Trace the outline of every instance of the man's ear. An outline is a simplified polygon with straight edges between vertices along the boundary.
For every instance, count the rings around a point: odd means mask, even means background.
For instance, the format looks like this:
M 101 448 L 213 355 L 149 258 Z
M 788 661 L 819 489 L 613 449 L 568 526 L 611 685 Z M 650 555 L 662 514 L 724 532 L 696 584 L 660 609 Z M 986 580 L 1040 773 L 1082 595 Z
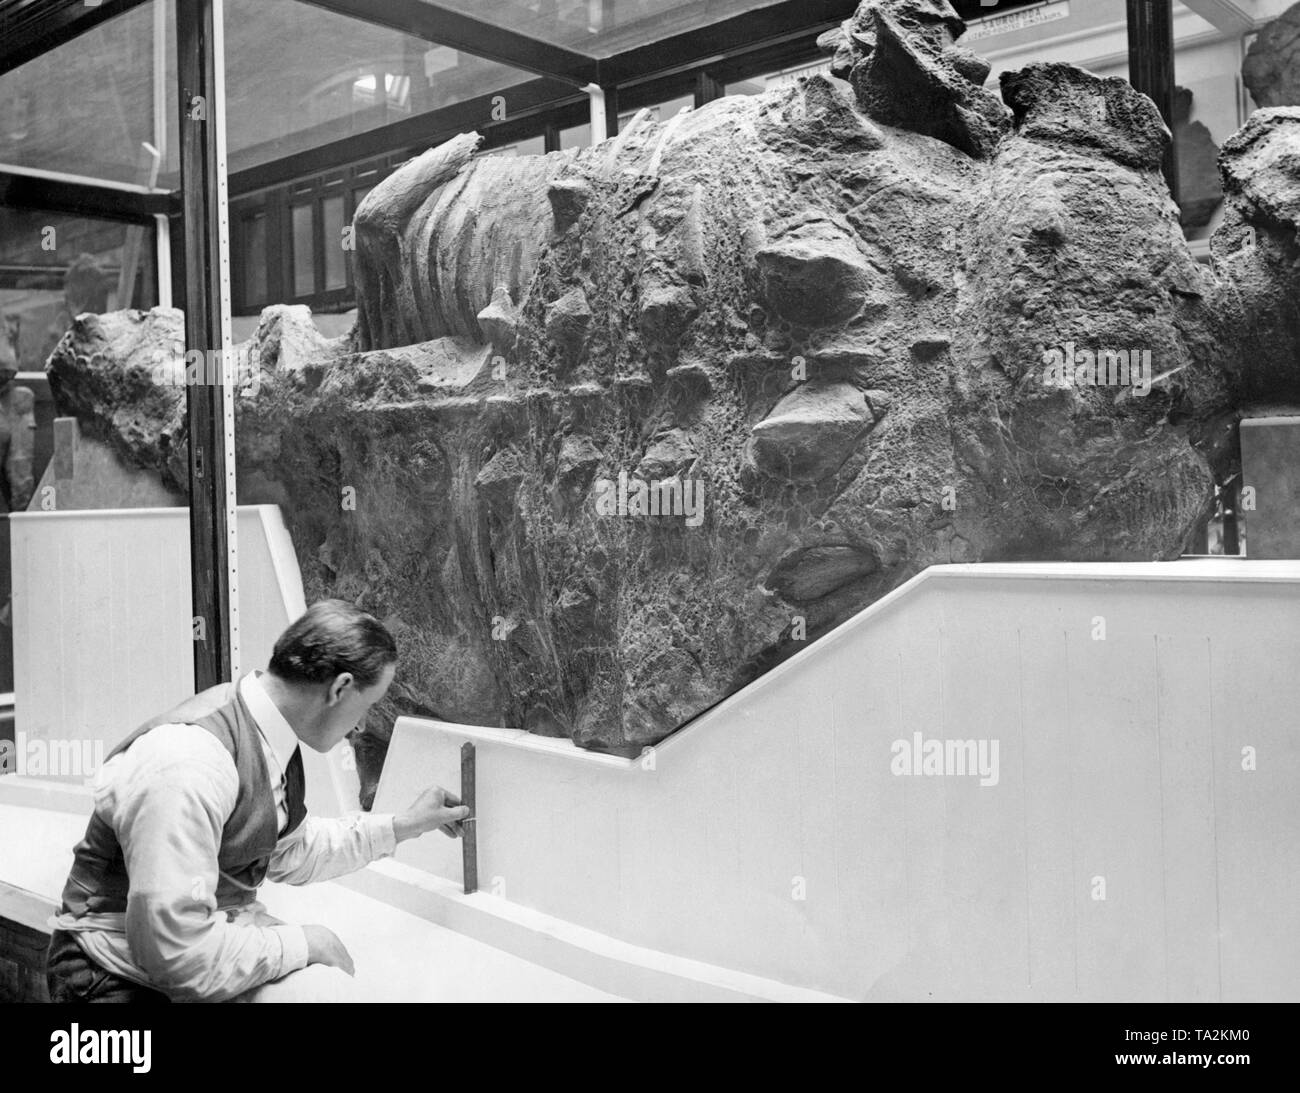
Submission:
M 349 685 L 354 684 L 354 676 L 349 672 L 344 672 L 335 677 L 329 686 L 327 697 L 327 704 L 332 706 L 340 702 Z

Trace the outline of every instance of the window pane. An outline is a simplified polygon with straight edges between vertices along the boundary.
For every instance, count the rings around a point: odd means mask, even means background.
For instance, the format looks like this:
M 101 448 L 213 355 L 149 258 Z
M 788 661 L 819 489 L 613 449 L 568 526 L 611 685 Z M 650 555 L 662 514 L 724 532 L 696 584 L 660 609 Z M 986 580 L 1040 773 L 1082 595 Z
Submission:
M 150 227 L 72 217 L 35 210 L 0 208 L 0 313 L 8 322 L 19 371 L 39 371 L 75 316 L 83 312 L 100 313 L 124 307 L 148 308 L 157 304 L 155 230 Z
M 727 95 L 761 95 L 767 90 L 764 77 L 757 77 L 737 82 L 728 83 L 724 88 Z
M 343 246 L 344 210 L 344 198 L 342 193 L 325 199 L 322 204 L 324 235 L 325 289 L 345 288 L 347 283 L 346 270 L 346 256 Z
M 51 382 L 45 374 L 45 364 L 76 316 L 88 313 L 102 314 L 123 307 L 149 308 L 156 304 L 156 256 L 154 227 L 72 217 L 43 211 L 0 207 L 0 394 L 4 403 L 0 436 L 0 693 L 15 691 L 14 639 L 17 634 L 27 664 L 73 662 L 86 651 L 33 645 L 33 637 L 50 631 L 21 625 L 59 603 L 59 591 L 49 587 L 47 566 L 42 579 L 26 585 L 21 583 L 27 571 L 20 563 L 18 596 L 27 606 L 18 609 L 11 599 L 11 526 L 7 514 L 31 508 L 62 511 L 74 508 L 128 508 L 136 504 L 136 496 L 118 487 L 134 470 L 97 477 L 95 471 L 105 469 L 107 447 L 85 431 L 75 454 L 69 446 L 67 425 L 60 429 L 64 458 L 58 468 L 76 467 L 88 470 L 78 481 L 56 480 L 51 464 L 55 446 L 55 408 Z M 18 728 L 36 736 L 51 736 L 51 724 L 31 711 L 30 671 L 19 689 Z M 85 583 L 83 569 L 68 565 L 69 581 Z M 148 503 L 168 504 L 160 488 L 148 494 Z
M 591 128 L 589 123 L 581 126 L 560 130 L 560 146 L 562 150 L 588 147 L 591 143 Z
M 294 0 L 225 0 L 227 59 L 227 124 L 230 170 L 236 172 L 445 106 L 496 92 L 535 79 L 532 74 Z M 490 107 L 485 107 L 484 123 L 490 122 Z
M 535 137 L 522 140 L 513 144 L 487 150 L 479 154 L 485 156 L 502 156 L 539 155 L 545 153 L 545 137 L 540 135 Z
M 430 0 L 441 7 L 453 9 L 493 25 L 509 27 L 517 32 L 595 56 L 605 57 L 692 30 L 698 29 L 746 12 L 774 6 L 782 0 L 540 0 Z
M 808 64 L 801 65 L 760 76 L 752 77 L 744 81 L 728 84 L 725 91 L 729 95 L 755 95 L 796 84 L 799 79 L 817 74 L 829 75 L 831 67 L 830 60 L 821 60 Z
M 314 236 L 313 230 L 314 224 L 313 205 L 297 205 L 292 207 L 293 265 L 294 291 L 295 298 L 315 293 Z
M 0 76 L 0 164 L 148 186 L 155 174 L 161 187 L 172 188 L 177 182 L 175 31 L 170 3 L 151 0 Z M 161 151 L 159 160 L 150 148 Z
M 684 110 L 694 108 L 694 95 L 688 95 L 662 103 L 656 109 L 659 120 L 667 122 Z
M 267 303 L 267 269 L 266 214 L 258 214 L 244 221 L 244 246 L 241 258 L 244 277 L 244 304 L 248 307 L 257 307 Z

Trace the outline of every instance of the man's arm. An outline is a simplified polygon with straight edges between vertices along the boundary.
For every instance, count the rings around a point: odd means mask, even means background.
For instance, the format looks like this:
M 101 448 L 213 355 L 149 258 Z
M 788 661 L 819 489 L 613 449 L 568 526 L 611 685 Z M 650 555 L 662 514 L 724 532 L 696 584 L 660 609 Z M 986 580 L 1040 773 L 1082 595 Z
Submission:
M 307 965 L 309 958 L 308 936 L 302 927 L 286 925 L 267 927 L 233 925 L 217 912 L 218 856 L 223 825 L 234 808 L 239 778 L 229 754 L 211 734 L 191 725 L 160 726 L 135 743 L 127 754 L 133 761 L 129 774 L 112 789 L 111 814 L 130 880 L 125 929 L 133 961 L 157 988 L 176 1001 L 223 1001 Z
M 272 857 L 267 876 L 268 880 L 296 885 L 328 880 L 360 869 L 374 860 L 392 854 L 396 846 L 392 815 L 356 813 L 337 819 L 307 816 L 295 830 L 280 840 Z
M 356 813 L 339 819 L 307 818 L 278 844 L 268 872 L 268 879 L 297 885 L 330 879 L 360 869 L 375 859 L 392 854 L 398 842 L 438 829 L 452 837 L 461 835 L 461 823 L 468 812 L 456 796 L 437 786 L 425 792 L 407 811 L 396 815 Z

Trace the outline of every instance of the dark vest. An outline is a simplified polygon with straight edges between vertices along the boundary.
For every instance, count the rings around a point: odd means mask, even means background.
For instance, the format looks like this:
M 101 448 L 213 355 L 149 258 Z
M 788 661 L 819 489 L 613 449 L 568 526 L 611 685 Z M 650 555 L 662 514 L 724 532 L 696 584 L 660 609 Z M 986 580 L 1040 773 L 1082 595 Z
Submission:
M 221 907 L 251 903 L 265 875 L 278 838 L 275 801 L 257 726 L 234 683 L 225 683 L 198 694 L 173 709 L 146 722 L 113 749 L 108 758 L 125 751 L 144 734 L 163 724 L 194 724 L 213 734 L 231 754 L 240 780 L 234 809 L 224 824 L 218 856 L 219 881 L 215 899 Z M 130 883 L 120 845 L 113 829 L 95 813 L 88 823 L 86 834 L 74 851 L 74 861 L 62 898 L 64 912 L 79 917 L 88 913 L 125 912 Z M 305 816 L 303 771 L 300 757 L 296 755 L 286 771 L 287 834 L 297 828 Z

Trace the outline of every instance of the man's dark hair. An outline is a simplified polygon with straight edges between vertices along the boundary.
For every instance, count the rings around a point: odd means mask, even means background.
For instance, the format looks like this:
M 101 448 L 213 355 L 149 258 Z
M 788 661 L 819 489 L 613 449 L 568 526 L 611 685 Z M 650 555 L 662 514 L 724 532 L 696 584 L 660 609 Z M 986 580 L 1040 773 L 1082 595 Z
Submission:
M 378 619 L 352 604 L 336 599 L 326 599 L 314 604 L 284 631 L 275 644 L 268 670 L 283 680 L 300 683 L 327 683 L 343 672 L 351 673 L 360 687 L 368 688 L 377 682 L 386 666 L 397 660 L 397 647 L 394 638 Z

